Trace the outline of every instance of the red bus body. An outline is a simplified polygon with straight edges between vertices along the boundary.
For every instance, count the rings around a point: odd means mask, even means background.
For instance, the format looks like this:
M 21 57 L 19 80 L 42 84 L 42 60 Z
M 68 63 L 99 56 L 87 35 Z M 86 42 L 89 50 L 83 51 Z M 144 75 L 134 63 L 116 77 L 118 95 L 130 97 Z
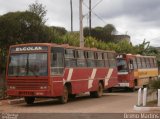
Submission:
M 12 46 L 10 48 L 6 73 L 7 87 L 8 87 L 7 92 L 8 96 L 29 97 L 57 97 L 62 96 L 64 88 L 64 85 L 69 85 L 71 89 L 70 93 L 73 94 L 78 94 L 84 92 L 93 91 L 97 90 L 98 86 L 99 81 L 100 82 L 102 83 L 104 88 L 110 88 L 118 84 L 117 75 L 117 67 L 105 67 L 107 66 L 100 67 L 94 66 L 96 67 L 77 67 L 79 66 L 73 67 L 68 67 L 64 66 L 63 71 L 60 75 L 54 75 L 54 71 L 53 70 L 58 71 L 62 70 L 61 69 L 57 70 L 50 66 L 53 65 L 54 67 L 54 62 L 50 61 L 59 55 L 53 55 L 54 53 L 52 54 L 52 49 L 57 48 L 61 48 L 65 50 L 68 49 L 77 50 L 81 50 L 85 52 L 89 51 L 96 52 L 102 52 L 102 55 L 104 51 L 95 50 L 89 49 L 82 49 L 65 45 L 50 44 L 44 43 L 33 43 L 31 44 L 24 44 Z M 17 75 L 17 77 L 14 73 L 12 73 L 16 71 L 11 69 L 15 68 L 19 73 L 21 69 L 16 69 L 15 64 L 18 63 L 19 59 L 16 59 L 17 61 L 16 63 L 14 58 L 17 57 L 23 58 L 24 56 L 26 57 L 31 57 L 24 62 L 26 62 L 31 59 L 33 65 L 34 62 L 42 66 L 38 66 L 40 67 L 46 67 L 47 65 L 47 70 L 48 74 L 44 76 L 35 75 L 34 76 L 32 72 L 32 76 L 21 76 Z M 42 57 L 34 55 L 37 53 L 44 53 L 42 58 L 46 57 L 45 52 L 47 55 L 47 64 L 39 62 L 35 60 L 32 60 L 36 57 Z M 23 57 L 19 56 L 19 54 L 25 54 Z M 31 56 L 26 55 L 27 53 L 31 54 Z M 85 57 L 84 61 L 88 60 Z M 114 54 L 116 53 L 114 52 L 109 52 Z M 71 62 L 71 59 L 67 60 Z M 14 66 L 9 66 L 12 64 Z M 56 51 L 59 52 L 59 49 Z M 52 71 L 53 71 L 53 75 L 52 76 Z M 24 70 L 26 69 L 22 69 L 22 71 Z M 52 58 L 51 53 L 53 56 Z M 58 59 L 57 62 L 59 62 Z M 8 68 L 11 67 L 10 69 Z M 33 72 L 35 71 L 30 71 Z

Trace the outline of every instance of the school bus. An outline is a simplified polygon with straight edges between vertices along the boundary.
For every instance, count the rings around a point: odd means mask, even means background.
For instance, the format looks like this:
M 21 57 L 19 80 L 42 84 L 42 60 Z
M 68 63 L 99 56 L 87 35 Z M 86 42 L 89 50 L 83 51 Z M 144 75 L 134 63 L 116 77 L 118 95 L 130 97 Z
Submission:
M 158 78 L 158 68 L 156 58 L 155 56 L 144 56 L 140 55 L 124 54 L 118 54 L 117 57 L 118 76 L 118 78 L 119 84 L 115 87 L 124 87 L 128 88 L 132 91 L 134 91 L 135 88 L 139 88 L 142 87 L 147 86 L 150 80 L 153 80 Z
M 30 43 L 26 44 L 14 45 L 10 47 L 7 66 L 6 72 L 7 88 L 8 86 L 7 93 L 9 96 L 13 96 L 24 97 L 27 104 L 31 104 L 35 102 L 35 98 L 44 97 L 48 97 L 52 98 L 54 97 L 58 98 L 61 103 L 67 103 L 68 98 L 74 98 L 77 94 L 85 92 L 90 92 L 91 97 L 101 97 L 104 89 L 113 87 L 118 84 L 117 76 L 116 55 L 115 51 L 106 51 L 94 49 L 86 48 L 73 47 L 65 44 L 61 45 L 54 44 L 50 43 Z

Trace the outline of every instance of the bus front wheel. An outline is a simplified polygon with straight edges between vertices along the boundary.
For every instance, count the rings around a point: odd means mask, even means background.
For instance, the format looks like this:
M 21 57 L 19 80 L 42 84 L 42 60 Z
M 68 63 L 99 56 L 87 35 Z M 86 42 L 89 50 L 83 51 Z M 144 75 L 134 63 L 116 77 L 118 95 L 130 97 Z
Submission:
M 35 97 L 25 97 L 25 102 L 28 104 L 33 104 L 35 100 Z
M 97 91 L 91 91 L 90 94 L 91 97 L 99 98 L 100 97 L 103 95 L 103 87 L 101 83 L 99 83 Z
M 68 102 L 68 88 L 65 86 L 64 85 L 62 96 L 59 97 L 59 100 L 61 104 L 64 104 Z

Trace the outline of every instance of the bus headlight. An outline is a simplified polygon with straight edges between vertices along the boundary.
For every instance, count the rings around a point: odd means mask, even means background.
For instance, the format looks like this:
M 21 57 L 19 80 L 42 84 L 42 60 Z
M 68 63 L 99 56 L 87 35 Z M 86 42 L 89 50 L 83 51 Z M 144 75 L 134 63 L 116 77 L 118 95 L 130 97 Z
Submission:
M 40 89 L 47 89 L 47 86 L 41 86 Z
M 14 86 L 9 86 L 9 89 L 16 89 L 16 87 Z

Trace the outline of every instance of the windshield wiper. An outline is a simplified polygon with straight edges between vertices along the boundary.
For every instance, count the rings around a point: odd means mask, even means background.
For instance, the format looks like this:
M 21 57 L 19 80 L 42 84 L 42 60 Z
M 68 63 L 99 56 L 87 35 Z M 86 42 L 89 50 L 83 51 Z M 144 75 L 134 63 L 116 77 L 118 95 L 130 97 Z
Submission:
M 39 75 L 31 68 L 33 67 L 28 66 L 28 70 L 27 74 L 28 76 L 30 70 L 33 74 L 33 76 L 34 76 L 38 77 Z
M 38 76 L 34 71 L 30 65 L 29 67 L 29 53 L 27 56 L 26 68 L 27 68 L 26 76 L 28 76 L 30 70 L 33 74 L 33 76 L 39 77 Z

